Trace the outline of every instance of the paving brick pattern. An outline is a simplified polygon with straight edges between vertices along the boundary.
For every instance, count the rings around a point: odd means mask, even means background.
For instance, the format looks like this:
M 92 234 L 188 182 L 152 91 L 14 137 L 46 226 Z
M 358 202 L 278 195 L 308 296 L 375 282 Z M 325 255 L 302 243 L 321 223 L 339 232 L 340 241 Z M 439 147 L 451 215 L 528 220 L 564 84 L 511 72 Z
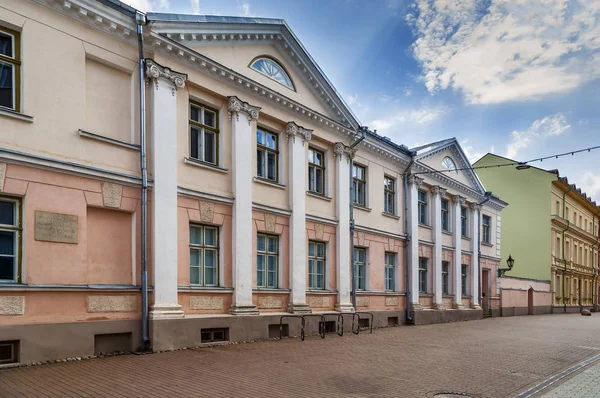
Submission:
M 139 356 L 131 355 L 4 370 L 0 370 L 0 397 L 228 397 L 427 397 L 442 391 L 468 393 L 480 397 L 510 397 L 533 386 L 549 376 L 600 352 L 600 344 L 597 332 L 600 328 L 600 315 L 586 317 L 570 315 L 527 316 L 415 327 L 407 326 L 375 330 L 372 334 L 346 334 L 342 337 L 330 333 L 324 340 L 310 336 L 303 342 L 298 339 L 240 344 Z
M 566 397 L 573 398 L 600 398 L 600 363 L 596 362 L 596 365 L 591 365 L 580 372 L 569 378 L 555 387 L 544 391 L 546 392 L 538 396 L 541 398 L 562 398 Z

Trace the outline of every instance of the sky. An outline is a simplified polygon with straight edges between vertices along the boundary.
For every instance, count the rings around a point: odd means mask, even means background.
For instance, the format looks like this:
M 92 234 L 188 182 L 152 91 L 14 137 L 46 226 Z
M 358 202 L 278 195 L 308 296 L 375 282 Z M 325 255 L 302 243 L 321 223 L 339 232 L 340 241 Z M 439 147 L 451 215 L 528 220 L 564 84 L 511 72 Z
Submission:
M 474 161 L 489 152 L 521 161 L 600 145 L 600 0 L 160 0 L 121 0 L 141 10 L 193 14 L 266 17 L 284 19 L 325 73 L 361 122 L 397 143 L 412 147 L 451 137 L 457 137 L 470 160 Z M 600 149 L 592 152 L 532 164 L 545 169 L 557 169 L 600 203 Z

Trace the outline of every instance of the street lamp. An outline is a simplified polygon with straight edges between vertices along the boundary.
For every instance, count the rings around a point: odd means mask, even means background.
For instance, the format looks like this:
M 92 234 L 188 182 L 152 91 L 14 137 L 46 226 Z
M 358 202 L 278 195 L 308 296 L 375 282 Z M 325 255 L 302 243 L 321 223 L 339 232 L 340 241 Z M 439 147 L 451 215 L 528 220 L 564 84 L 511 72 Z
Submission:
M 498 277 L 500 277 L 504 276 L 504 274 L 512 269 L 514 265 L 514 260 L 510 254 L 509 253 L 509 257 L 506 262 L 508 266 L 508 268 L 498 268 Z

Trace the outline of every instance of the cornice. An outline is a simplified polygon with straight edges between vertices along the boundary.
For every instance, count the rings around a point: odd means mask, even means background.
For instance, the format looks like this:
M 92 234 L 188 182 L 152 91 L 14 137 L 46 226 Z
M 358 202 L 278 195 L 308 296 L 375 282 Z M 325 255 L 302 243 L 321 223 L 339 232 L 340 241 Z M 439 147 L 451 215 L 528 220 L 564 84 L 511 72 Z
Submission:
M 288 122 L 286 126 L 287 141 L 289 141 L 291 137 L 294 143 L 296 135 L 302 139 L 302 143 L 304 146 L 304 143 L 311 140 L 313 130 L 306 129 L 302 126 L 298 126 L 295 122 Z
M 597 237 L 590 233 L 573 224 L 571 224 L 566 220 L 559 216 L 553 215 L 551 219 L 551 223 L 556 226 L 563 230 L 569 235 L 578 237 L 581 240 L 591 245 L 597 244 L 598 242 Z
M 478 201 L 483 201 L 484 195 L 465 185 L 453 179 L 448 177 L 443 173 L 437 173 L 433 172 L 427 174 L 430 178 L 443 185 L 447 187 L 452 188 Z M 415 173 L 426 172 L 433 171 L 430 167 L 418 162 L 413 163 L 413 169 Z M 502 208 L 492 203 L 488 202 L 489 206 L 493 208 L 498 207 L 498 211 Z
M 158 87 L 158 80 L 163 79 L 169 82 L 173 85 L 173 96 L 176 90 L 184 87 L 187 74 L 176 72 L 167 67 L 164 67 L 151 59 L 147 58 L 145 62 L 146 72 L 145 72 L 147 80 L 154 79 L 157 87 Z
M 247 115 L 248 121 L 249 126 L 252 120 L 258 120 L 261 108 L 251 105 L 247 102 L 241 100 L 235 96 L 229 97 L 229 101 L 228 108 L 229 120 L 232 120 L 232 116 L 235 112 L 236 119 L 239 121 L 239 113 L 243 113 Z
M 336 142 L 334 145 L 333 152 L 335 157 L 340 161 L 344 158 L 345 158 L 347 162 L 348 162 L 354 158 L 357 151 L 357 148 L 352 148 L 346 145 L 341 142 Z

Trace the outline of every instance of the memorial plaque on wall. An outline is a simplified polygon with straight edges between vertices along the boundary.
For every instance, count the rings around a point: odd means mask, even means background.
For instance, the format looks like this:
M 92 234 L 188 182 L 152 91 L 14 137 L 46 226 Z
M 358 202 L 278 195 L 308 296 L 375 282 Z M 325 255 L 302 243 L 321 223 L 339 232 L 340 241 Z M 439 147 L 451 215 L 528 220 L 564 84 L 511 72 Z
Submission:
M 63 243 L 78 243 L 78 216 L 72 215 L 40 211 L 35 211 L 35 240 L 39 241 L 43 241 Z

